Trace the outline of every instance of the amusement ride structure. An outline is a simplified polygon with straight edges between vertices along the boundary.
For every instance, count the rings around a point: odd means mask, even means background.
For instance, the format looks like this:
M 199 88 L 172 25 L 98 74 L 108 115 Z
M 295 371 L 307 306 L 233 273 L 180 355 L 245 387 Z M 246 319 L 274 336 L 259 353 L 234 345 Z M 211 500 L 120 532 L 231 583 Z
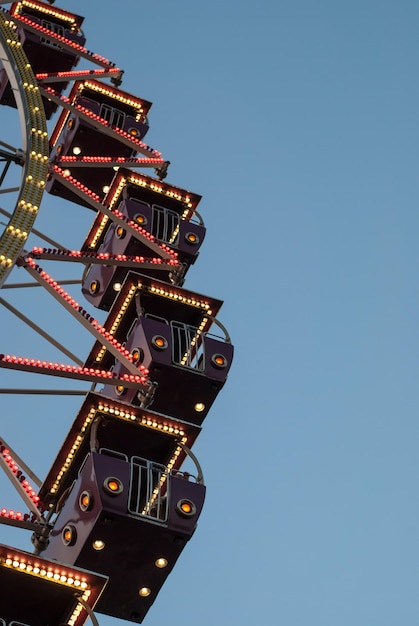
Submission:
M 90 619 L 96 625 L 98 612 L 136 623 L 141 623 L 196 527 L 204 503 L 205 487 L 201 468 L 192 448 L 208 413 L 226 379 L 234 355 L 228 332 L 217 318 L 222 302 L 182 287 L 189 267 L 196 261 L 206 228 L 197 208 L 202 197 L 166 182 L 169 162 L 144 142 L 151 103 L 121 89 L 123 71 L 109 60 L 86 49 L 81 17 L 42 0 L 24 0 L 0 6 L 0 103 L 18 113 L 23 139 L 20 149 L 0 141 L 0 192 L 13 205 L 0 210 L 6 225 L 0 239 L 0 303 L 34 334 L 60 350 L 67 362 L 59 363 L 26 355 L 0 353 L 0 367 L 17 373 L 46 375 L 87 382 L 80 407 L 44 481 L 39 480 L 17 453 L 0 436 L 0 465 L 21 496 L 28 512 L 0 509 L 0 522 L 30 531 L 32 545 L 29 552 L 0 544 L 0 626 L 80 626 Z M 6 300 L 10 288 L 40 293 L 38 287 L 92 338 L 83 360 Z M 69 250 L 33 227 L 45 192 L 90 213 L 94 221 L 76 250 Z M 78 271 L 78 280 L 57 282 L 55 268 L 64 263 Z M 8 189 L 6 183 L 11 170 L 19 170 L 20 186 Z M 76 283 L 81 284 L 80 303 L 65 289 Z M 194 474 L 181 468 L 186 460 L 197 468 Z M 90 312 L 94 306 L 102 312 L 103 324 Z M 26 395 L 38 391 L 20 388 Z

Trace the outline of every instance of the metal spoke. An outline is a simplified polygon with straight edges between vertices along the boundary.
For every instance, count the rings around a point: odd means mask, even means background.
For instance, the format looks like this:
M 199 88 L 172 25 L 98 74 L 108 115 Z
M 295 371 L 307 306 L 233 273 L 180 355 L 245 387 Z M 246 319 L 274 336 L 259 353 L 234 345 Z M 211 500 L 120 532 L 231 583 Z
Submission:
M 15 192 L 19 191 L 20 187 L 12 187 L 14 188 L 9 188 L 1 190 L 0 189 L 0 194 L 3 194 Z
M 7 284 L 2 287 L 2 289 L 15 289 L 22 288 L 43 287 L 39 283 L 31 282 L 19 283 Z M 67 280 L 59 281 L 60 286 L 61 285 L 75 285 L 80 284 L 83 282 L 79 279 L 74 279 L 76 280 Z
M 78 396 L 82 396 L 86 395 L 87 391 L 85 390 L 76 390 L 54 389 L 32 389 L 10 388 L 0 388 L 0 394 L 27 395 L 59 395 Z
M 38 230 L 34 228 L 32 228 L 32 233 L 38 236 L 46 242 L 54 246 L 55 247 L 61 248 L 62 246 L 54 240 L 45 234 Z M 12 214 L 4 209 L 3 210 L 0 206 L 0 213 L 4 215 L 6 217 L 11 218 Z M 1 191 L 0 189 L 0 194 L 5 192 L 8 191 L 18 191 L 19 188 L 12 188 L 12 189 Z
M 11 446 L 4 441 L 3 437 L 1 437 L 2 444 L 9 450 L 13 458 L 28 475 L 34 482 L 39 488 L 41 486 L 42 482 L 32 470 L 28 466 L 21 458 L 11 447 Z
M 31 328 L 55 347 L 72 360 L 78 365 L 83 365 L 83 361 L 78 358 L 70 351 L 65 348 L 62 344 L 57 341 L 48 333 L 42 329 L 25 315 L 19 311 L 9 303 L 2 298 L 0 298 L 0 303 Z
M 1 145 L 7 148 L 11 151 L 15 153 L 17 153 L 19 149 L 16 148 L 0 140 L 0 145 Z M 3 4 L 5 2 L 0 2 L 0 4 Z

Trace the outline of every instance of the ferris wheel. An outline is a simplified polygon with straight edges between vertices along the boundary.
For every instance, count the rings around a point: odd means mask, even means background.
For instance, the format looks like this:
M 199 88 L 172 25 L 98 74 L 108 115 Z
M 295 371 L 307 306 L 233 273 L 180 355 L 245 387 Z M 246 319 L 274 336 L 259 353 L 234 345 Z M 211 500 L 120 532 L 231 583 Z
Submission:
M 170 162 L 143 140 L 149 129 L 150 102 L 122 89 L 123 71 L 105 57 L 87 50 L 82 17 L 41 0 L 21 0 L 0 11 L 0 104 L 18 117 L 22 137 L 17 148 L 9 141 L 0 141 L 0 191 L 3 201 L 0 211 L 5 228 L 0 237 L 0 305 L 28 331 L 23 355 L 0 347 L 1 380 L 16 380 L 15 387 L 0 388 L 1 395 L 80 396 L 80 404 L 73 415 L 61 416 L 69 430 L 59 450 L 51 451 L 51 469 L 41 481 L 0 435 L 0 464 L 22 497 L 29 513 L 0 509 L 0 523 L 32 531 L 32 553 L 0 544 L 0 584 L 14 590 L 0 608 L 0 626 L 80 625 L 102 613 L 132 622 L 141 623 L 195 529 L 205 498 L 203 472 L 192 448 L 215 399 L 225 383 L 234 354 L 229 334 L 217 317 L 222 301 L 183 288 L 188 269 L 197 259 L 206 229 L 198 208 L 202 196 L 166 182 Z M 74 214 L 93 221 L 71 248 L 59 242 L 66 239 L 65 220 L 58 219 L 57 235 L 37 229 L 45 192 L 56 199 L 64 215 Z M 87 338 L 84 354 L 79 358 L 65 342 L 66 323 L 67 318 Z M 35 318 L 28 293 L 46 298 L 42 325 Z M 25 311 L 10 302 L 9 293 L 24 293 Z M 40 388 L 38 379 L 63 382 L 63 387 Z M 34 609 L 47 597 L 42 614 Z M 194 473 L 184 470 L 185 460 L 194 467 Z M 51 351 L 61 354 L 59 361 L 50 357 Z M 60 339 L 48 327 L 61 329 Z M 71 389 L 74 380 L 85 388 Z M 67 275 L 57 280 L 57 271 Z

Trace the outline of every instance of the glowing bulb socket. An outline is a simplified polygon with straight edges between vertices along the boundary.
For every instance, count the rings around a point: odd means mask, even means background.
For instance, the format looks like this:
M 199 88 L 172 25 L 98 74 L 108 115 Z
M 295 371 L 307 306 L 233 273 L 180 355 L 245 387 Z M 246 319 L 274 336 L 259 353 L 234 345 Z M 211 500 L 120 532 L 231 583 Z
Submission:
M 199 242 L 199 238 L 196 234 L 192 232 L 189 232 L 185 234 L 185 238 L 186 242 L 193 245 L 197 245 Z
M 76 529 L 73 525 L 68 525 L 66 526 L 65 526 L 62 532 L 62 540 L 65 546 L 73 546 L 76 542 L 77 538 L 77 534 Z
M 123 491 L 123 485 L 121 481 L 117 478 L 113 477 L 107 477 L 103 483 L 103 487 L 106 493 L 113 496 L 121 494 Z
M 134 364 L 140 364 L 143 362 L 144 358 L 144 352 L 142 348 L 135 347 L 131 352 L 131 356 L 132 354 Z
M 93 497 L 90 491 L 84 491 L 80 494 L 79 499 L 79 506 L 81 510 L 81 511 L 85 512 L 90 511 L 93 505 Z
M 145 215 L 141 214 L 136 214 L 134 218 L 134 219 L 138 225 L 144 226 L 147 225 L 148 221 Z
M 181 516 L 187 518 L 191 518 L 196 515 L 196 507 L 194 503 L 190 500 L 186 499 L 182 499 L 177 502 L 176 507 L 176 512 Z
M 219 369 L 224 369 L 228 364 L 228 362 L 224 355 L 218 354 L 213 354 L 211 358 L 211 364 L 215 367 Z
M 147 587 L 143 587 L 139 589 L 139 592 L 138 592 L 141 597 L 148 597 L 151 593 L 151 589 Z
M 163 336 L 157 335 L 152 338 L 151 342 L 154 348 L 155 348 L 162 351 L 168 348 L 168 342 Z
M 95 280 L 91 282 L 89 286 L 89 290 L 92 295 L 96 294 L 99 290 L 100 285 L 99 281 Z

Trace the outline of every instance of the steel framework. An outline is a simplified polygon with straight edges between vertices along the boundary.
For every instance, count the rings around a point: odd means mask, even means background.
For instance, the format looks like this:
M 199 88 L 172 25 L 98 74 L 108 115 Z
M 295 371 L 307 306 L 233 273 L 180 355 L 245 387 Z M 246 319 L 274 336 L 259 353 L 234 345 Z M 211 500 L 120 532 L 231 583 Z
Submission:
M 0 394 L 82 396 L 82 404 L 44 480 L 40 480 L 4 439 L 0 443 L 0 465 L 22 498 L 28 513 L 0 509 L 0 523 L 31 531 L 34 554 L 0 545 L 0 584 L 14 590 L 0 605 L 0 625 L 43 626 L 82 626 L 88 619 L 97 624 L 94 612 L 141 623 L 195 529 L 205 499 L 204 475 L 192 448 L 208 412 L 225 382 L 234 354 L 229 334 L 217 317 L 222 301 L 183 288 L 188 269 L 196 260 L 205 236 L 205 224 L 197 209 L 202 196 L 166 182 L 170 162 L 143 141 L 149 129 L 150 102 L 121 89 L 124 72 L 108 59 L 87 49 L 82 28 L 84 18 L 43 0 L 22 0 L 0 10 L 0 103 L 18 111 L 22 133 L 21 149 L 0 141 L 0 193 L 14 202 L 14 208 L 0 210 L 8 221 L 0 238 L 0 304 L 34 335 L 66 357 L 67 363 L 0 352 L 0 367 L 8 372 L 44 375 L 63 379 L 64 388 L 2 387 Z M 43 326 L 9 302 L 6 295 L 18 289 L 26 294 L 40 291 L 91 336 L 93 344 L 81 358 Z M 45 191 L 60 200 L 91 212 L 94 221 L 79 249 L 69 249 L 33 226 Z M 56 280 L 51 273 L 60 264 L 82 269 L 77 279 Z M 20 185 L 6 186 L 11 169 L 21 168 Z M 196 467 L 195 476 L 182 468 L 186 458 Z M 102 323 L 88 309 L 91 305 L 102 312 Z M 77 379 L 85 388 L 70 389 L 68 382 Z M 28 281 L 14 281 L 18 272 L 27 274 Z M 72 291 L 81 285 L 82 305 Z M 46 121 L 57 119 L 50 133 Z M 35 608 L 46 604 L 41 616 Z

